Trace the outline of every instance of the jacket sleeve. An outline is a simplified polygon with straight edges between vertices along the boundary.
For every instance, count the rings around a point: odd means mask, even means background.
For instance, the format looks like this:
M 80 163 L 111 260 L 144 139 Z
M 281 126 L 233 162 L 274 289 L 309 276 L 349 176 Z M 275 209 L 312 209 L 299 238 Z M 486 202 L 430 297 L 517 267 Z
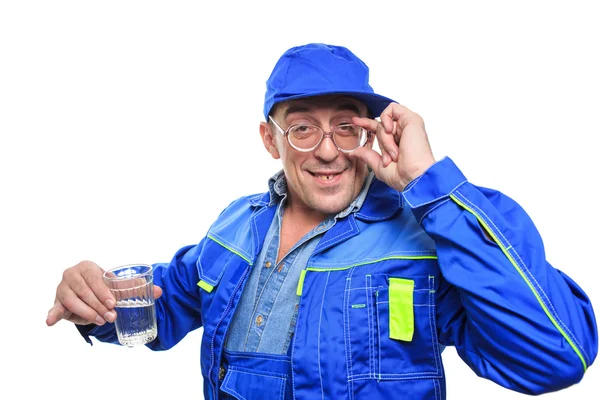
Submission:
M 437 291 L 437 324 L 440 344 L 456 347 L 459 355 L 475 373 L 512 390 L 530 394 L 537 394 L 559 390 L 579 382 L 597 355 L 597 328 L 594 313 L 589 299 L 581 288 L 564 273 L 554 268 L 546 261 L 542 239 L 528 215 L 517 203 L 500 192 L 475 186 L 469 183 L 450 158 L 443 158 L 408 186 L 403 193 L 404 200 L 427 233 L 435 242 L 442 279 Z
M 145 345 L 153 350 L 165 350 L 174 346 L 190 332 L 202 326 L 201 309 L 201 300 L 198 285 L 199 279 L 196 262 L 203 247 L 203 240 L 199 245 L 182 247 L 174 256 L 170 263 L 158 263 L 153 265 L 154 269 L 153 281 L 154 285 L 159 286 L 164 290 L 162 296 L 155 301 L 158 333 L 157 339 Z M 114 323 L 107 323 L 102 326 L 89 325 L 76 327 L 88 343 L 92 344 L 90 335 L 102 342 L 118 344 Z

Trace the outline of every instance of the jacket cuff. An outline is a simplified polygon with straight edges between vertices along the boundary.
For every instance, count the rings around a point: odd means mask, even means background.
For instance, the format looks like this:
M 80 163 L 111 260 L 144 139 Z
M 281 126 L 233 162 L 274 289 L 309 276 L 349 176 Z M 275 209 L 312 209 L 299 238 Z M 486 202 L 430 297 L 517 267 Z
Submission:
M 445 157 L 434 164 L 420 176 L 411 182 L 406 187 L 402 194 L 405 204 L 409 206 L 419 221 L 430 211 L 442 202 L 448 199 L 450 195 L 462 185 L 467 182 L 467 179 L 455 164 L 449 157 Z
M 75 324 L 75 326 L 81 335 L 85 340 L 85 341 L 91 345 L 93 345 L 93 343 L 90 337 L 90 334 L 91 336 L 93 329 L 97 327 L 95 324 L 83 325 L 79 325 Z

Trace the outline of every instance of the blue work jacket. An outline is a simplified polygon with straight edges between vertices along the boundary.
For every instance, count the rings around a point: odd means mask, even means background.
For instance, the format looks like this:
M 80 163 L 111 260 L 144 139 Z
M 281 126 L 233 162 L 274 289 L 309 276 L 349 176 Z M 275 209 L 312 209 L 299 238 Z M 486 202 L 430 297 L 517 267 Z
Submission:
M 297 293 L 300 298 L 296 329 L 291 345 L 292 385 L 294 399 L 445 399 L 445 384 L 441 350 L 451 345 L 476 374 L 513 390 L 533 395 L 556 390 L 578 383 L 597 355 L 597 327 L 592 307 L 586 294 L 572 279 L 546 262 L 542 240 L 530 218 L 516 202 L 497 191 L 475 186 L 468 182 L 450 158 L 445 158 L 434 165 L 400 193 L 374 179 L 361 210 L 341 219 L 323 236 L 302 273 Z M 200 244 L 180 249 L 169 264 L 155 264 L 154 282 L 164 290 L 157 302 L 158 338 L 147 346 L 157 351 L 171 348 L 189 332 L 202 326 L 201 361 L 205 399 L 218 399 L 223 374 L 244 374 L 240 371 L 224 371 L 221 367 L 225 339 L 233 315 L 277 208 L 267 193 L 237 199 L 223 211 Z M 253 398 L 245 386 L 260 385 L 261 373 L 225 380 L 238 383 L 233 391 L 248 399 Z M 111 323 L 88 332 L 99 340 L 116 343 L 116 336 Z M 261 398 L 269 398 L 266 386 Z

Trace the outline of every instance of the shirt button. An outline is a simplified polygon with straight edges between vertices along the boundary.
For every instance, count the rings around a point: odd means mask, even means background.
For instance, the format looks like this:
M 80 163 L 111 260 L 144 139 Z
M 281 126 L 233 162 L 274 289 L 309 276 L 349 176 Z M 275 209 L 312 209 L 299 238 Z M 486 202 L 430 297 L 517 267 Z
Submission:
M 222 365 L 219 370 L 219 380 L 223 380 L 223 379 L 225 376 L 226 371 L 224 367 Z
M 262 324 L 263 320 L 263 319 L 262 315 L 259 315 L 256 319 L 256 325 L 259 326 Z
M 272 264 L 270 263 L 272 262 L 268 261 L 265 263 L 265 267 L 268 268 L 270 268 Z

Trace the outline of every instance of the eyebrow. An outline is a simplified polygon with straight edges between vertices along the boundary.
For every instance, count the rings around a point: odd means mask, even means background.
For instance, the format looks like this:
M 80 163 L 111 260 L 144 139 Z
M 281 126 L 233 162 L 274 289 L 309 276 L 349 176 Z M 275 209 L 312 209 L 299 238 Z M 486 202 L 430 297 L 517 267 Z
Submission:
M 291 114 L 296 113 L 306 112 L 310 112 L 312 108 L 308 106 L 291 106 L 284 111 L 284 120 Z M 341 103 L 336 109 L 336 111 L 350 111 L 354 112 L 358 115 L 360 115 L 360 111 L 358 107 L 354 103 L 348 102 L 346 103 Z

